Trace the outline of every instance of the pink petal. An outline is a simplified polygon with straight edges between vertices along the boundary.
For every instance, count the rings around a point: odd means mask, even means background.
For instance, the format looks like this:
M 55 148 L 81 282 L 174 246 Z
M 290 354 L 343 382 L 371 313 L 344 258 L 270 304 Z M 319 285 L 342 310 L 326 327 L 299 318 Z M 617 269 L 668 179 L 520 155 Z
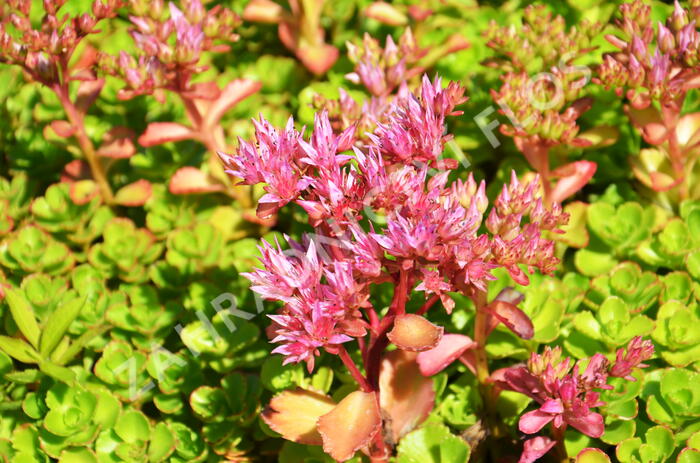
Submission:
M 564 417 L 566 422 L 584 434 L 595 439 L 601 437 L 604 432 L 604 420 L 601 414 L 589 411 L 588 413 L 582 415 L 571 412 L 567 412 Z
M 474 347 L 475 343 L 468 336 L 455 334 L 444 334 L 437 346 L 432 349 L 418 353 L 417 360 L 421 373 L 425 376 L 431 376 L 443 370 L 459 357 L 467 350 Z
M 519 423 L 519 428 L 521 432 L 528 434 L 534 434 L 538 432 L 546 425 L 553 420 L 555 415 L 545 413 L 538 409 L 527 413 L 521 416 Z
M 538 436 L 525 441 L 523 450 L 518 463 L 531 463 L 539 459 L 555 446 L 556 441 L 547 437 Z
M 546 413 L 555 414 L 559 414 L 563 413 L 564 409 L 562 403 L 558 400 L 552 399 L 548 399 L 540 408 L 540 410 Z

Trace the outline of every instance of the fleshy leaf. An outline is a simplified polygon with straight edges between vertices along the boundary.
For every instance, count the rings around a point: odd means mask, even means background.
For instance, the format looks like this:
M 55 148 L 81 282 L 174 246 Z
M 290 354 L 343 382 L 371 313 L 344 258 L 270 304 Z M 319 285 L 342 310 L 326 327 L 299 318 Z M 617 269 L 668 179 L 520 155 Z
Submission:
M 228 84 L 223 90 L 217 99 L 213 102 L 206 115 L 205 122 L 206 126 L 211 127 L 217 124 L 226 112 L 233 108 L 237 103 L 260 90 L 262 83 L 248 79 L 236 79 Z
M 417 362 L 421 372 L 425 376 L 431 376 L 443 370 L 462 355 L 466 351 L 474 347 L 475 343 L 471 338 L 465 335 L 453 334 L 444 334 L 437 346 L 430 350 L 419 353 L 417 357 Z
M 597 164 L 589 161 L 577 161 L 557 168 L 552 172 L 552 176 L 559 179 L 551 193 L 551 201 L 558 203 L 573 195 L 586 185 L 593 176 L 597 168 Z
M 393 441 L 398 442 L 401 437 L 411 431 L 428 417 L 434 405 L 435 395 L 432 379 L 422 376 L 416 360 L 416 353 L 397 350 L 387 354 L 382 362 L 379 381 L 380 391 L 380 403 L 383 410 L 389 414 Z
M 169 184 L 169 189 L 172 194 L 190 194 L 214 192 L 223 190 L 223 185 L 216 183 L 212 183 L 207 174 L 195 167 L 187 166 L 178 169 L 172 177 Z
M 139 144 L 145 147 L 149 147 L 169 142 L 173 142 L 195 138 L 195 133 L 188 127 L 178 123 L 170 122 L 152 122 L 147 126 L 146 130 L 138 139 Z
M 390 341 L 402 349 L 410 351 L 420 352 L 435 348 L 443 335 L 443 328 L 435 325 L 422 316 L 414 314 L 404 314 L 396 317 L 393 328 L 387 335 Z
M 146 203 L 152 194 L 152 187 L 151 183 L 144 179 L 142 179 L 127 185 L 118 190 L 114 199 L 116 203 L 125 206 L 141 206 Z
M 516 306 L 508 302 L 499 300 L 496 300 L 486 306 L 484 310 L 487 310 L 490 314 L 508 327 L 512 331 L 520 337 L 524 339 L 531 339 L 534 335 L 534 328 L 531 320 L 523 311 Z
M 288 440 L 307 445 L 322 445 L 322 439 L 317 429 L 317 423 L 320 417 L 325 415 L 334 409 L 336 404 L 326 395 L 303 389 L 298 389 L 285 391 L 275 396 L 261 415 L 262 418 L 268 426 Z
M 376 394 L 359 391 L 355 391 L 346 396 L 333 410 L 318 419 L 318 430 L 322 437 L 324 451 L 339 461 L 345 461 L 353 457 L 356 451 L 368 445 L 376 434 L 380 432 L 382 423 L 381 416 L 377 402 Z

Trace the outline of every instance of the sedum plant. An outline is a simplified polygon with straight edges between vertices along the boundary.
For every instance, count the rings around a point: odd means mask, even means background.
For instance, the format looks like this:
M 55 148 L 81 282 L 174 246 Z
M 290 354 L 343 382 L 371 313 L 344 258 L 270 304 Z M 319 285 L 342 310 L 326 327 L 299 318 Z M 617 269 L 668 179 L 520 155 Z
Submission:
M 54 93 L 64 111 L 67 120 L 55 119 L 46 127 L 47 137 L 53 136 L 76 141 L 77 150 L 88 164 L 92 179 L 74 182 L 71 187 L 71 195 L 75 202 L 86 202 L 97 195 L 108 205 L 140 206 L 150 197 L 151 184 L 143 179 L 125 186 L 115 193 L 107 175 L 107 169 L 113 160 L 131 157 L 135 152 L 128 130 L 121 127 L 115 127 L 104 135 L 101 144 L 97 148 L 88 131 L 85 122 L 88 111 L 98 98 L 105 83 L 103 79 L 97 77 L 93 69 L 97 54 L 93 48 L 81 46 L 85 38 L 98 32 L 97 23 L 116 16 L 117 10 L 123 4 L 120 0 L 96 1 L 92 3 L 91 13 L 79 15 L 60 15 L 59 11 L 66 1 L 45 1 L 41 3 L 42 15 L 39 29 L 32 20 L 33 9 L 38 6 L 29 0 L 6 2 L 3 6 L 0 33 L 0 62 L 19 66 L 31 80 L 48 88 Z
M 567 28 L 563 16 L 554 17 L 545 5 L 531 5 L 524 9 L 522 27 L 498 27 L 494 21 L 486 32 L 487 44 L 497 55 L 484 64 L 503 70 L 501 89 L 491 91 L 494 102 L 500 107 L 499 112 L 507 116 L 510 124 L 501 126 L 500 131 L 514 140 L 516 146 L 530 165 L 542 178 L 546 201 L 561 202 L 581 189 L 595 173 L 597 166 L 594 162 L 582 160 L 565 163 L 555 167 L 551 165 L 550 152 L 556 150 L 562 153 L 558 158 L 564 158 L 574 147 L 603 146 L 614 142 L 615 130 L 601 125 L 586 133 L 580 133 L 579 118 L 592 107 L 592 98 L 587 96 L 585 87 L 590 79 L 590 72 L 587 67 L 574 65 L 575 61 L 595 48 L 591 41 L 603 25 L 583 20 L 578 27 Z
M 429 378 L 459 358 L 475 374 L 483 405 L 480 413 L 490 433 L 498 433 L 496 402 L 499 390 L 493 386 L 485 340 L 500 322 L 523 339 L 533 338 L 533 323 L 517 305 L 523 295 L 507 287 L 495 299 L 488 299 L 488 286 L 495 278 L 491 272 L 500 267 L 518 284 L 528 285 L 527 269 L 553 272 L 557 262 L 553 243 L 541 235 L 565 224 L 568 216 L 555 204 L 547 209 L 541 196 L 539 180 L 523 185 L 514 174 L 484 220 L 488 202 L 484 183 L 477 184 L 472 177 L 449 184 L 444 164 L 438 160 L 447 137 L 442 134 L 445 115 L 454 114 L 454 107 L 463 101 L 462 90 L 454 84 L 445 87 L 424 77 L 420 91 L 392 102 L 388 122 L 378 124 L 368 143 L 357 142 L 351 154 L 343 153 L 354 143 L 352 127 L 334 136 L 326 113 L 320 113 L 307 142 L 290 122 L 280 130 L 263 120 L 255 121 L 257 144 L 243 142 L 235 155 L 220 154 L 230 173 L 250 184 L 266 183 L 257 211 L 263 218 L 292 202 L 302 207 L 316 233 L 304 236 L 300 242 L 288 239 L 290 250 L 264 242 L 261 248 L 263 268 L 248 273 L 253 289 L 265 299 L 282 302 L 282 306 L 272 318 L 271 341 L 280 345 L 273 352 L 285 356 L 284 364 L 304 362 L 311 373 L 321 351 L 338 356 L 356 382 L 356 390 L 344 392 L 339 401 L 311 388 L 286 390 L 274 397 L 263 415 L 264 422 L 287 439 L 303 444 L 322 445 L 325 452 L 340 461 L 352 459 L 359 450 L 369 455 L 372 461 L 388 461 L 393 445 L 428 416 L 434 404 L 433 387 Z M 533 416 L 534 424 L 525 431 L 534 433 L 554 418 L 555 439 L 560 440 L 568 418 L 578 430 L 598 438 L 604 430 L 601 415 L 590 415 L 596 424 L 586 425 L 589 407 L 598 406 L 597 393 L 592 392 L 573 403 L 577 384 L 586 384 L 586 390 L 605 387 L 607 375 L 627 377 L 654 349 L 638 336 L 610 364 L 601 353 L 591 359 L 589 369 L 571 368 L 567 359 L 557 371 L 558 353 L 533 354 L 530 380 L 521 375 L 504 381 L 513 390 L 533 395 L 534 391 L 517 380 L 532 383 L 540 374 L 547 374 L 547 394 L 563 394 L 560 399 L 537 396 L 544 409 L 521 417 L 521 424 Z M 447 333 L 426 317 L 438 301 L 449 314 L 457 305 L 450 293 L 459 293 L 472 301 L 475 310 L 473 336 Z M 373 287 L 380 284 L 393 285 L 393 297 L 386 308 L 372 300 Z M 429 179 L 427 167 L 443 168 Z M 542 454 L 552 446 L 535 445 Z
M 675 0 L 673 11 L 664 21 L 654 21 L 651 16 L 651 7 L 640 0 L 620 5 L 620 17 L 616 22 L 615 33 L 606 36 L 607 40 L 619 50 L 606 55 L 598 71 L 597 80 L 607 88 L 613 88 L 620 97 L 626 97 L 626 112 L 635 127 L 649 146 L 630 159 L 634 174 L 641 183 L 655 192 L 657 198 L 669 207 L 675 207 L 681 200 L 698 197 L 695 188 L 695 159 L 698 141 L 698 114 L 683 109 L 689 94 L 699 86 L 697 44 L 700 39 L 694 16 L 698 3 L 691 1 L 687 9 Z
M 192 166 L 180 167 L 170 180 L 169 191 L 175 194 L 225 192 L 236 198 L 245 209 L 251 201 L 249 190 L 232 186 L 218 163 L 214 152 L 227 148 L 224 130 L 221 124 L 221 118 L 239 102 L 260 89 L 261 83 L 248 79 L 234 79 L 222 89 L 215 81 L 193 82 L 193 78 L 207 69 L 203 63 L 205 54 L 227 52 L 230 48 L 225 42 L 235 41 L 238 37 L 233 31 L 239 20 L 231 10 L 217 6 L 208 11 L 200 0 L 185 0 L 180 7 L 169 1 L 167 9 L 162 1 L 153 2 L 133 0 L 128 3 L 132 28 L 129 32 L 138 50 L 135 56 L 121 50 L 119 56 L 101 55 L 100 67 L 109 74 L 119 77 L 126 85 L 117 95 L 122 99 L 130 99 L 140 95 L 152 95 L 159 101 L 164 101 L 166 91 L 176 95 L 184 109 L 189 124 L 174 122 L 151 122 L 137 141 L 144 147 L 185 140 L 195 140 L 203 144 L 210 154 L 202 169 Z

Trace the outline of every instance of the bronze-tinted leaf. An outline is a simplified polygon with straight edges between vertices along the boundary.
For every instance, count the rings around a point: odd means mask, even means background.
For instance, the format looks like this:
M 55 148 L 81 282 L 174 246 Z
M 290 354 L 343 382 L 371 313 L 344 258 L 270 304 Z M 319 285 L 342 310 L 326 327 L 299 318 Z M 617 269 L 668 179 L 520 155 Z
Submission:
M 420 352 L 434 348 L 443 336 L 443 328 L 433 324 L 425 318 L 419 315 L 413 314 L 404 314 L 396 317 L 393 328 L 387 335 L 390 341 L 400 348 L 404 350 Z
M 308 390 L 297 388 L 297 389 L 284 391 L 273 398 L 261 415 L 262 418 L 269 427 L 280 434 L 286 439 L 305 445 L 322 445 L 322 439 L 317 429 L 317 422 L 319 418 L 333 410 L 336 404 L 328 396 Z
M 391 418 L 390 424 L 393 442 L 397 442 L 403 436 L 412 430 L 426 419 L 433 408 L 435 396 L 432 379 L 422 375 L 416 360 L 417 353 L 397 350 L 387 354 L 382 362 L 379 381 L 380 391 L 380 406 Z
M 376 394 L 356 391 L 347 396 L 331 411 L 318 419 L 318 430 L 322 437 L 324 451 L 338 461 L 345 461 L 353 457 L 356 451 L 368 445 L 376 434 L 381 428 L 382 422 L 377 400 Z

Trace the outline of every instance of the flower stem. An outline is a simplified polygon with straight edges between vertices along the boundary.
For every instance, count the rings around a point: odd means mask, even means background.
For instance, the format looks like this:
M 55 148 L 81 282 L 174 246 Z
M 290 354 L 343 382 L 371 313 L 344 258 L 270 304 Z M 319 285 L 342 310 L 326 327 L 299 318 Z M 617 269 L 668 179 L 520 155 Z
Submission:
M 556 443 L 555 447 L 556 461 L 563 463 L 568 463 L 569 460 L 565 444 L 565 437 L 566 425 L 559 427 L 552 427 L 552 436 Z
M 439 295 L 432 295 L 434 296 L 430 297 L 416 313 L 418 315 L 422 315 L 426 313 L 439 299 Z
M 373 390 L 371 386 L 363 374 L 362 374 L 357 366 L 346 350 L 344 346 L 340 345 L 338 354 L 341 359 L 346 367 L 350 372 L 353 377 L 358 383 L 359 387 L 365 392 L 369 392 Z
M 91 170 L 92 176 L 97 185 L 106 204 L 112 204 L 114 199 L 112 191 L 108 181 L 103 167 L 99 159 L 92 143 L 85 130 L 83 115 L 77 109 L 70 98 L 67 84 L 62 85 L 56 84 L 52 88 L 59 99 L 71 124 L 76 131 L 74 135 Z
M 488 428 L 491 436 L 496 437 L 500 437 L 500 424 L 497 419 L 496 404 L 497 396 L 492 384 L 489 381 L 490 374 L 486 349 L 486 343 L 488 335 L 488 314 L 484 309 L 487 303 L 487 295 L 486 291 L 477 290 L 473 298 L 475 305 L 475 315 L 474 338 L 476 345 L 474 350 L 476 375 L 479 383 L 479 389 L 483 402 L 483 418 L 484 422 Z

